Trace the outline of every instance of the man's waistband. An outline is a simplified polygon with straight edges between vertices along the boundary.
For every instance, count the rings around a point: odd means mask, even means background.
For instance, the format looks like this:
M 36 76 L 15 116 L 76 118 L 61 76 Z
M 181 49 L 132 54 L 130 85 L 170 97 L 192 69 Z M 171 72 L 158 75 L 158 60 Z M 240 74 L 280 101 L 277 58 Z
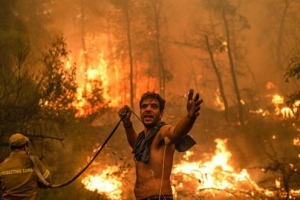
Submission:
M 173 196 L 171 195 L 155 195 L 153 196 L 152 196 L 141 199 L 139 200 L 173 200 Z

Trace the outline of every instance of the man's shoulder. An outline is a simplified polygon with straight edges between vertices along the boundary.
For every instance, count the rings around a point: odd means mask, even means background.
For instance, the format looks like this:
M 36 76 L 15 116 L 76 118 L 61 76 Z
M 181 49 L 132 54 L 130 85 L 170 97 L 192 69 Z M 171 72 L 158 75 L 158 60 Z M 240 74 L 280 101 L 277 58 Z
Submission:
M 169 124 L 165 124 L 162 126 L 161 127 L 159 131 L 162 132 L 168 131 L 172 129 L 173 127 L 174 129 L 174 126 Z
M 156 135 L 156 138 L 161 139 L 163 139 L 166 135 L 170 135 L 169 134 L 174 128 L 174 126 L 169 124 L 166 124 L 162 126 L 161 127 L 158 131 Z

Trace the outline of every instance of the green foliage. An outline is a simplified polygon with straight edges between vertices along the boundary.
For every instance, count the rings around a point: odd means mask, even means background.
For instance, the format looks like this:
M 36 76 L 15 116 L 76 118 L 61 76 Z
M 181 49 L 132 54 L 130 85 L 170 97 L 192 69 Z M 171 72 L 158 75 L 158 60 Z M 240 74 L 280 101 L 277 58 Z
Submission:
M 47 111 L 49 115 L 53 115 L 57 116 L 67 111 L 72 111 L 70 112 L 74 114 L 72 103 L 76 100 L 76 91 L 77 87 L 76 80 L 76 68 L 74 64 L 70 64 L 68 67 L 68 56 L 67 45 L 63 37 L 58 37 L 54 43 L 50 46 L 46 53 L 43 54 L 43 64 L 45 68 L 41 84 L 41 89 L 42 97 L 40 103 Z

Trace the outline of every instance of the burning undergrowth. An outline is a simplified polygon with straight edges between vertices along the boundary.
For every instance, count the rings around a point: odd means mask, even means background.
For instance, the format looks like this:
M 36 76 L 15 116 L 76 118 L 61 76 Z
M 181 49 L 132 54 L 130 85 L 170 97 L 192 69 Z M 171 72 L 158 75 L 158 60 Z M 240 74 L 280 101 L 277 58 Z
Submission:
M 300 178 L 296 176 L 297 172 L 297 163 L 292 164 L 291 159 L 297 157 L 296 152 L 289 156 L 284 156 L 281 148 L 286 148 L 288 143 L 292 143 L 292 136 L 296 133 L 292 125 L 289 133 L 284 135 L 285 141 L 281 135 L 287 130 L 282 121 L 277 125 L 254 126 L 249 131 L 250 124 L 245 129 L 238 128 L 234 130 L 228 127 L 227 130 L 220 131 L 220 129 L 214 130 L 217 132 L 203 131 L 199 131 L 202 125 L 198 124 L 196 129 L 192 131 L 192 136 L 196 139 L 198 144 L 189 151 L 183 154 L 176 153 L 171 181 L 176 199 L 275 199 L 283 199 L 288 195 L 290 199 L 297 199 L 299 192 L 294 182 Z M 109 199 L 133 199 L 132 192 L 135 178 L 134 173 L 134 164 L 130 155 L 130 149 L 125 148 L 128 153 L 124 152 L 124 140 L 121 139 L 108 146 L 106 156 L 110 157 L 111 163 L 107 165 L 96 163 L 92 166 L 88 174 L 83 177 L 81 181 L 85 188 L 92 191 L 107 195 Z M 288 194 L 284 188 L 287 184 L 291 187 Z M 288 180 L 285 180 L 288 176 L 293 177 Z M 293 174 L 286 173 L 289 169 Z M 285 167 L 286 171 L 281 171 Z M 264 132 L 267 128 L 268 132 Z
M 259 114 L 251 113 L 245 126 L 230 125 L 221 120 L 213 121 L 213 119 L 216 115 L 215 111 L 210 113 L 208 109 L 203 108 L 201 119 L 197 121 L 191 133 L 192 136 L 196 139 L 197 143 L 191 150 L 183 154 L 176 153 L 174 162 L 173 173 L 171 179 L 176 199 L 281 199 L 298 199 L 299 195 L 299 183 L 300 177 L 298 172 L 299 148 L 296 144 L 299 136 L 299 123 L 294 119 L 290 119 L 270 114 L 266 116 Z M 134 172 L 134 164 L 130 149 L 125 142 L 126 140 L 123 132 L 120 128 L 118 131 L 118 139 L 113 139 L 105 149 L 105 157 L 108 157 L 109 163 L 95 163 L 82 178 L 81 182 L 87 190 L 105 195 L 110 199 L 133 199 L 133 190 L 135 177 Z M 211 126 L 209 122 L 212 121 L 216 125 Z M 166 118 L 172 121 L 172 115 Z

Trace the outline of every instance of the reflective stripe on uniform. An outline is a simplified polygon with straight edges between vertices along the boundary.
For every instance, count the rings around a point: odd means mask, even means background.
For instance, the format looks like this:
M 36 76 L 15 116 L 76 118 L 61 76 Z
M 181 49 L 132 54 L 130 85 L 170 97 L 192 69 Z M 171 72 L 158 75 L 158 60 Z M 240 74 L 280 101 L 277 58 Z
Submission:
M 33 168 L 28 168 L 24 169 L 15 169 L 2 171 L 1 170 L 0 175 L 4 175 L 2 176 L 6 175 L 17 174 L 26 173 L 33 172 Z
M 46 170 L 43 175 L 43 176 L 46 180 L 50 174 L 49 170 Z

